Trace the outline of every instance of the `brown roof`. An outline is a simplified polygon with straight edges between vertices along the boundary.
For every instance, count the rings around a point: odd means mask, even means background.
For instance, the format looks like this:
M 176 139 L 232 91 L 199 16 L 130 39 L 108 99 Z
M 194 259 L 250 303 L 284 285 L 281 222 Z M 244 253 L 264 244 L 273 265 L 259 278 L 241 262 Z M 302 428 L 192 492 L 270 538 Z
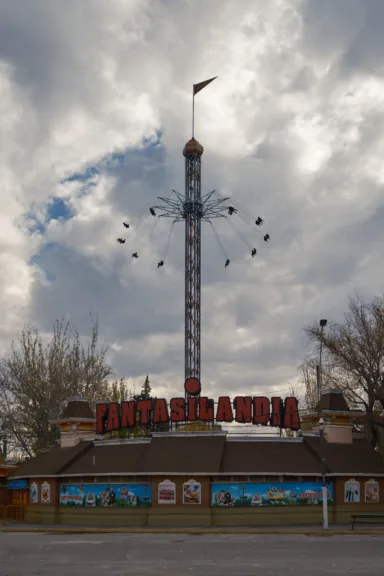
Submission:
M 330 391 L 322 394 L 320 402 L 320 409 L 324 410 L 343 411 L 349 411 L 350 409 L 348 405 L 342 392 L 338 391 Z
M 174 436 L 154 437 L 148 447 L 145 463 L 145 469 L 147 473 L 193 473 L 191 472 L 212 474 L 219 473 L 222 455 L 225 443 L 225 436 L 213 436 Z
M 384 474 L 384 465 L 380 456 L 370 445 L 365 439 L 354 439 L 352 444 L 342 444 L 330 443 L 317 437 L 307 437 L 306 441 L 308 445 L 319 458 L 324 458 L 328 473 L 335 474 Z
M 95 445 L 80 458 L 72 462 L 65 470 L 65 475 L 80 474 L 86 475 L 114 473 L 133 474 L 144 474 L 144 463 L 149 443 L 136 442 L 121 444 L 109 444 Z
M 308 474 L 317 474 L 321 473 L 320 463 L 314 454 L 310 452 L 304 442 L 288 441 L 276 439 L 272 441 L 227 441 L 225 447 L 223 460 L 220 472 L 227 474 L 246 473 L 254 474 L 261 473 L 273 474 L 275 473 Z
M 61 473 L 64 468 L 72 463 L 76 459 L 81 458 L 94 444 L 91 442 L 81 442 L 77 445 L 73 447 L 63 448 L 55 448 L 49 451 L 44 452 L 33 458 L 24 462 L 12 475 L 17 477 L 44 476 L 53 476 Z
M 317 437 L 304 437 L 301 441 L 279 440 L 229 440 L 222 436 L 186 436 L 153 437 L 149 442 L 108 443 L 96 445 L 91 441 L 81 442 L 75 447 L 54 449 L 24 463 L 13 475 L 18 477 L 69 475 L 126 474 L 142 475 L 157 474 L 199 474 L 216 475 L 221 473 L 226 475 L 247 474 L 298 474 L 319 475 L 322 471 L 321 459 L 325 458 L 328 474 L 373 475 L 384 474 L 384 465 L 380 457 L 365 440 L 354 440 L 352 444 L 333 444 Z
M 92 411 L 88 401 L 84 400 L 76 399 L 77 400 L 72 400 L 68 402 L 68 404 L 63 413 L 61 419 L 71 418 L 75 418 L 94 419 L 95 417 Z

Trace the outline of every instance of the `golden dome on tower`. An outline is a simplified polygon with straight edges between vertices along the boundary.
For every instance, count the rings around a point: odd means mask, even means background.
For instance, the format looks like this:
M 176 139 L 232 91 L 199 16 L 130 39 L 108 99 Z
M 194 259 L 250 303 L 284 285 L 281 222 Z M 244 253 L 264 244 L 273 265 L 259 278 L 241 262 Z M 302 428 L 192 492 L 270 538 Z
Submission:
M 203 147 L 196 139 L 192 137 L 186 144 L 184 147 L 183 152 L 184 157 L 188 154 L 192 154 L 196 153 L 200 155 L 202 155 L 204 151 Z

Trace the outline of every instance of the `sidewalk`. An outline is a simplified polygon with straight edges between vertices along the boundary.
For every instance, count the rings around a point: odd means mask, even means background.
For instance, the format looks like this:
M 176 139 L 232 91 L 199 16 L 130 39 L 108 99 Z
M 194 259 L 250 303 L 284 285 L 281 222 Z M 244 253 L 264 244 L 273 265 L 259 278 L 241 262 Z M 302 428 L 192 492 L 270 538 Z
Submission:
M 268 526 L 218 527 L 136 527 L 69 525 L 59 525 L 22 523 L 9 521 L 8 525 L 0 525 L 0 532 L 24 532 L 60 534 L 74 534 L 117 533 L 146 534 L 192 534 L 196 535 L 207 534 L 290 534 L 319 536 L 346 535 L 384 535 L 384 527 L 379 524 L 363 524 L 351 531 L 351 525 L 338 525 L 330 526 L 328 530 L 324 530 L 319 525 L 285 526 Z

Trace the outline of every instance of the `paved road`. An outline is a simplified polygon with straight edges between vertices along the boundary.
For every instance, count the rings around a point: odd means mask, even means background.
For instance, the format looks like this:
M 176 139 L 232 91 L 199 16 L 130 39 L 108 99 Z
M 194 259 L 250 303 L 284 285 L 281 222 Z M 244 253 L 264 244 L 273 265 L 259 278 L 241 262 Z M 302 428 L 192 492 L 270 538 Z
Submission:
M 321 576 L 384 576 L 384 536 L 339 536 L 257 535 L 111 534 L 66 534 L 0 533 L 0 576 L 99 576 L 146 576 L 150 575 L 163 576 L 290 576 Z

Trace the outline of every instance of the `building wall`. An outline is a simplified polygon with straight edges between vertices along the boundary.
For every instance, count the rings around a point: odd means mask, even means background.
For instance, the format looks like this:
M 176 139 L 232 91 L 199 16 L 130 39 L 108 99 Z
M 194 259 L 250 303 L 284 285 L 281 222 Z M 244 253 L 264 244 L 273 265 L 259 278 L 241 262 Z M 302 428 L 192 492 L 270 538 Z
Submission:
M 298 506 L 292 507 L 276 506 L 233 508 L 211 508 L 211 526 L 251 526 L 260 527 L 264 526 L 301 525 L 321 525 L 322 521 L 322 505 L 311 505 L 309 506 Z
M 0 486 L 0 506 L 4 506 L 12 504 L 12 500 L 11 493 L 8 489 L 7 486 Z M 2 510 L 0 510 L 0 519 L 3 517 Z
M 169 476 L 162 476 L 160 477 L 153 477 L 151 482 L 152 486 L 152 508 L 173 509 L 176 507 L 187 507 L 188 509 L 193 508 L 206 508 L 210 506 L 210 476 L 204 477 L 179 476 L 175 477 Z M 176 504 L 158 504 L 158 485 L 166 480 L 169 480 L 176 485 Z M 184 484 L 192 480 L 194 480 L 201 485 L 201 504 L 183 504 L 183 488 Z
M 384 478 L 364 477 L 365 478 L 353 477 L 345 477 L 341 478 L 336 478 L 334 484 L 335 506 L 330 512 L 329 519 L 330 523 L 339 524 L 346 524 L 351 523 L 351 514 L 384 514 Z M 360 486 L 360 502 L 345 502 L 345 483 L 354 479 Z M 379 486 L 379 502 L 365 502 L 365 483 L 375 479 Z
M 152 506 L 148 511 L 148 526 L 208 526 L 211 524 L 210 501 L 210 477 L 195 477 L 187 476 L 167 477 L 163 476 L 152 478 Z M 169 480 L 176 485 L 176 504 L 162 504 L 158 502 L 158 495 L 159 485 L 165 480 Z M 183 496 L 184 484 L 192 480 L 201 485 L 201 499 L 200 503 L 184 503 Z
M 26 521 L 31 522 L 82 525 L 126 526 L 140 527 L 151 526 L 155 527 L 188 526 L 262 526 L 301 525 L 322 525 L 322 505 L 274 506 L 235 507 L 228 508 L 211 507 L 211 485 L 209 477 L 197 477 L 192 480 L 201 483 L 201 504 L 183 504 L 183 485 L 192 479 L 186 476 L 180 477 L 152 477 L 152 506 L 148 508 L 59 508 L 59 482 L 53 479 L 46 479 L 51 484 L 51 504 L 41 504 L 41 486 L 45 479 L 35 479 L 39 489 L 39 502 L 35 504 L 30 503 L 27 508 Z M 356 478 L 360 488 L 360 502 L 345 502 L 345 482 L 353 478 L 335 478 L 334 485 L 334 504 L 328 506 L 329 524 L 347 524 L 351 522 L 351 513 L 384 513 L 384 479 L 379 479 L 379 502 L 365 502 L 365 482 L 376 478 Z M 174 482 L 176 489 L 176 504 L 158 504 L 158 485 L 165 480 Z
M 38 478 L 29 480 L 29 491 L 33 483 L 37 485 L 38 493 L 38 502 L 34 503 L 28 497 L 28 504 L 26 508 L 25 518 L 25 522 L 53 524 L 57 522 L 57 517 L 59 498 L 59 483 L 57 479 L 53 478 Z M 46 503 L 42 502 L 42 485 L 47 482 L 50 486 L 50 502 Z

